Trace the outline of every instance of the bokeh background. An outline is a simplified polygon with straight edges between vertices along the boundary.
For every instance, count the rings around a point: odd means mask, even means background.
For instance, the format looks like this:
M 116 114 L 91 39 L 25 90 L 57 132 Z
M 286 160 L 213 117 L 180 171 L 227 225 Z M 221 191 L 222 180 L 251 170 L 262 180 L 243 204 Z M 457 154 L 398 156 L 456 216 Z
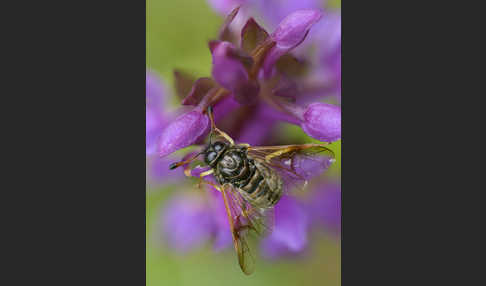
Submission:
M 168 198 L 178 191 L 180 185 L 175 181 L 167 184 L 147 184 L 146 245 L 146 277 L 148 286 L 163 285 L 283 285 L 340 285 L 341 278 L 341 259 L 340 250 L 341 238 L 334 233 L 323 231 L 313 231 L 309 237 L 310 243 L 307 252 L 299 258 L 271 260 L 261 258 L 258 254 L 259 247 L 253 243 L 252 249 L 256 257 L 256 272 L 250 276 L 244 275 L 239 268 L 233 248 L 220 252 L 214 252 L 209 243 L 198 249 L 185 254 L 179 253 L 169 248 L 161 241 L 158 227 L 161 210 Z M 147 0 L 146 35 L 146 61 L 148 69 L 159 74 L 169 93 L 174 92 L 172 72 L 174 68 L 182 68 L 198 76 L 209 76 L 211 69 L 211 57 L 207 44 L 208 40 L 216 38 L 217 32 L 223 20 L 222 16 L 214 11 L 205 0 Z M 294 137 L 296 142 L 317 142 L 303 133 L 300 128 L 287 124 L 282 124 L 282 130 Z M 340 140 L 331 147 L 336 154 L 337 160 L 325 176 L 340 178 L 341 163 Z M 328 1 L 326 5 L 340 7 L 340 1 Z M 173 101 L 174 106 L 178 103 Z

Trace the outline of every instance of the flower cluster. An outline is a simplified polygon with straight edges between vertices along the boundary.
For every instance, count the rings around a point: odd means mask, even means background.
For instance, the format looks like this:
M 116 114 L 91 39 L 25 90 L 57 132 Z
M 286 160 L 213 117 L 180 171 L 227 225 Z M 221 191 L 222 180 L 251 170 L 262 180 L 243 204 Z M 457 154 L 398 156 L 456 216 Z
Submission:
M 316 66 L 311 65 L 309 60 L 291 52 L 303 44 L 310 31 L 325 15 L 318 9 L 296 10 L 283 19 L 270 34 L 249 16 L 241 26 L 241 20 L 235 21 L 241 8 L 237 7 L 227 16 L 216 40 L 210 41 L 208 46 L 212 56 L 211 77 L 193 78 L 183 71 L 174 72 L 176 90 L 182 105 L 181 109 L 171 112 L 167 111 L 166 93 L 160 80 L 153 73 L 147 72 L 147 155 L 151 156 L 150 177 L 165 182 L 172 176 L 168 176 L 169 156 L 176 151 L 189 146 L 203 144 L 210 128 L 210 123 L 206 111 L 209 106 L 213 107 L 216 125 L 239 142 L 256 145 L 281 144 L 274 141 L 273 133 L 281 122 L 289 123 L 300 127 L 307 135 L 320 141 L 331 142 L 341 139 L 341 108 L 337 105 L 325 103 L 320 100 L 340 93 L 335 75 L 329 75 L 330 66 L 337 65 L 335 60 L 327 48 L 328 57 Z M 320 225 L 339 234 L 340 220 L 340 185 L 318 181 L 311 184 L 309 196 L 305 199 L 298 199 L 290 196 L 284 197 L 275 207 L 275 227 L 273 232 L 262 240 L 262 253 L 269 258 L 301 253 L 307 246 L 307 235 L 312 227 Z M 231 237 L 222 199 L 219 193 L 209 187 L 206 192 L 182 192 L 167 202 L 161 213 L 160 228 L 165 239 L 172 247 L 181 251 L 188 251 L 209 240 L 213 241 L 215 249 L 223 249 L 231 245 Z M 225 12 L 231 5 L 230 1 L 210 1 Z M 315 80 L 316 75 L 326 77 L 323 81 Z M 330 43 L 330 39 L 323 39 L 323 43 Z M 235 34 L 235 25 L 241 29 Z M 340 71 L 340 57 L 339 53 L 339 75 Z

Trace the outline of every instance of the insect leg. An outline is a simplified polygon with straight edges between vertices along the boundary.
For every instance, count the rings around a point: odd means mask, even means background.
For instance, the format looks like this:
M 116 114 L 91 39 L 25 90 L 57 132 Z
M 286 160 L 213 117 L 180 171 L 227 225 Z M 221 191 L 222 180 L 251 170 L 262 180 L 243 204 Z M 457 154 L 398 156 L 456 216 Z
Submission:
M 231 145 L 235 145 L 234 141 L 229 135 L 222 131 L 217 128 L 213 129 L 217 132 L 228 141 Z
M 218 133 L 223 137 L 232 145 L 234 145 L 234 140 L 227 134 L 216 127 L 214 120 L 213 111 L 211 106 L 209 106 L 207 112 L 210 119 L 211 127 L 211 133 L 217 132 Z
M 200 174 L 200 177 L 204 177 L 214 173 L 214 169 L 210 169 L 210 170 L 203 172 Z
M 219 186 L 209 181 L 203 179 L 203 177 L 200 177 L 199 184 L 198 182 L 198 187 L 201 188 L 202 183 L 204 183 L 211 186 L 217 190 L 217 191 L 222 192 L 222 190 L 221 186 Z

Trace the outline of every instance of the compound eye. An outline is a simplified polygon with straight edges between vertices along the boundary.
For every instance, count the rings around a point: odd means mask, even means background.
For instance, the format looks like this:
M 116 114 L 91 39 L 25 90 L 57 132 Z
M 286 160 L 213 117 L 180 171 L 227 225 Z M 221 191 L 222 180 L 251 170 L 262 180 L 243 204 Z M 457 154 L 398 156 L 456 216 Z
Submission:
M 212 151 L 208 153 L 207 152 L 206 159 L 206 160 L 208 163 L 213 161 L 217 156 L 217 153 L 213 151 Z
M 219 151 L 223 149 L 224 148 L 224 144 L 220 142 L 216 142 L 213 146 L 213 147 L 215 151 Z

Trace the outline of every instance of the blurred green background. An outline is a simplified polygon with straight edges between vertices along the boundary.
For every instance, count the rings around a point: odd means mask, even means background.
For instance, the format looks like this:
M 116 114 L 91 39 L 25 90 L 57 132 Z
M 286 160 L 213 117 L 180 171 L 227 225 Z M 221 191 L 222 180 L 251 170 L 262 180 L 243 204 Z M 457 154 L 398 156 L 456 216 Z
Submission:
M 340 285 L 340 240 L 334 236 L 324 233 L 313 233 L 310 238 L 310 255 L 299 259 L 270 261 L 259 258 L 257 245 L 252 246 L 253 253 L 257 256 L 255 273 L 250 276 L 244 275 L 239 268 L 233 249 L 229 249 L 220 253 L 215 253 L 208 245 L 197 251 L 182 255 L 164 247 L 158 238 L 156 226 L 164 201 L 177 191 L 177 186 L 173 185 L 162 188 L 149 188 L 147 192 L 146 237 L 146 277 L 148 286 L 163 285 L 271 285 Z M 180 0 L 176 1 L 160 0 L 147 0 L 146 35 L 146 58 L 147 68 L 160 74 L 168 87 L 173 88 L 172 69 L 181 68 L 198 76 L 210 76 L 211 58 L 207 44 L 208 40 L 214 39 L 222 22 L 223 18 L 211 9 L 205 0 Z M 337 162 L 329 172 L 333 175 L 340 175 L 340 145 L 337 141 L 332 148 L 337 154 Z M 283 127 L 297 139 L 313 141 L 299 129 L 287 125 Z

